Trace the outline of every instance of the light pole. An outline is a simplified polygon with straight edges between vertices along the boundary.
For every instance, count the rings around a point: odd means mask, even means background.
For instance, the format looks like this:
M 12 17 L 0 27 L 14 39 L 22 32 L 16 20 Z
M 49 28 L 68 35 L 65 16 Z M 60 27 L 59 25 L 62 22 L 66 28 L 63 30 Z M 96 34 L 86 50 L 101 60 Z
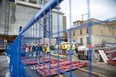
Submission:
M 84 15 L 88 15 L 88 13 L 84 13 L 86 14 L 82 14 L 82 24 L 83 26 L 84 16 L 83 18 Z

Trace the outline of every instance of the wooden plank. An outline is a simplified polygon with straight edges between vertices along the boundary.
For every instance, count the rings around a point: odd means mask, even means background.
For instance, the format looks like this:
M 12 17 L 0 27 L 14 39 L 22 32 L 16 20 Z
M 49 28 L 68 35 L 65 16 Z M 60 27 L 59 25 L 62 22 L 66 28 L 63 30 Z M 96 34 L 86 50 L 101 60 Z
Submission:
M 79 68 L 77 69 L 83 72 L 90 73 L 95 76 L 100 77 L 105 77 L 107 76 L 94 72 L 89 72 L 88 70 L 81 68 Z
M 58 56 L 62 58 L 67 58 L 69 56 L 64 55 L 52 54 L 52 56 L 58 57 Z
M 98 50 L 98 51 L 102 58 L 105 63 L 107 63 L 107 60 L 109 60 L 103 50 Z
M 63 75 L 59 74 L 59 77 L 65 77 Z M 54 76 L 51 77 L 58 77 L 58 75 Z
M 63 75 L 59 74 L 59 77 L 65 77 Z

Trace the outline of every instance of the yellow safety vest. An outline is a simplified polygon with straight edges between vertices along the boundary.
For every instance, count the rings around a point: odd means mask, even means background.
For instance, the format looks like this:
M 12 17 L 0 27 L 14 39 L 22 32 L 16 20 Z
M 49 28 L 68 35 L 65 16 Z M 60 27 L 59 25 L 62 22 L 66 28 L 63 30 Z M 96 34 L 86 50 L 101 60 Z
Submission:
M 76 50 L 74 49 L 76 48 L 74 44 L 72 46 L 72 50 Z
M 71 45 L 67 44 L 67 50 L 70 50 L 70 46 Z
M 67 49 L 67 44 L 65 44 L 65 49 Z
M 50 48 L 49 45 L 46 49 L 46 52 L 50 52 Z

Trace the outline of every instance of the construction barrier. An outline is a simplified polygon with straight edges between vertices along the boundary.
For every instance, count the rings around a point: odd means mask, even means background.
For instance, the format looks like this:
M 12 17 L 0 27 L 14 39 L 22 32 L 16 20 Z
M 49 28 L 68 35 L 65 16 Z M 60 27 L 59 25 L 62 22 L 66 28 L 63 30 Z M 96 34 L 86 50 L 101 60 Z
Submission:
M 74 53 L 75 47 L 73 43 L 72 42 L 72 32 L 73 28 L 68 30 L 62 31 L 58 31 L 60 30 L 59 21 L 59 9 L 57 9 L 57 23 L 58 25 L 56 29 L 57 29 L 57 31 L 53 33 L 51 33 L 52 27 L 51 29 L 52 21 L 52 16 L 51 14 L 53 9 L 60 6 L 58 5 L 64 0 L 49 0 L 36 15 L 32 17 L 32 18 L 26 26 L 25 28 L 21 29 L 16 39 L 11 46 L 7 46 L 7 53 L 10 59 L 10 66 L 9 64 L 10 69 L 10 73 L 11 77 L 41 77 L 41 76 L 45 77 L 55 75 L 60 76 L 61 73 L 69 77 L 78 77 L 74 75 L 73 75 L 72 71 L 75 69 L 89 65 L 89 69 L 90 73 L 92 70 L 92 56 L 91 58 L 92 52 L 91 47 L 90 45 L 89 54 L 89 62 L 85 62 L 76 60 L 73 60 Z M 65 32 L 69 32 L 70 36 L 70 46 L 68 45 L 70 48 L 66 49 L 65 45 L 60 43 L 60 34 L 63 33 L 67 33 Z M 69 7 L 70 15 L 71 13 L 71 0 L 68 1 L 70 1 Z M 54 35 L 57 36 L 57 40 L 52 40 L 51 42 L 51 39 L 54 39 Z M 88 10 L 89 8 L 89 0 L 87 0 L 88 2 Z M 41 28 L 43 32 L 41 33 L 39 29 Z M 91 73 L 89 75 L 89 77 L 91 77 Z M 89 29 L 90 25 L 90 23 L 88 26 Z M 71 24 L 71 19 L 70 21 L 70 26 Z M 67 72 L 67 71 L 71 73 L 70 74 L 68 73 Z M 56 53 L 58 54 L 54 54 L 54 52 Z M 63 55 L 60 54 L 63 53 Z M 39 22 L 42 21 L 41 23 Z M 42 26 L 41 24 L 42 22 Z M 67 54 L 68 52 L 68 56 Z M 89 11 L 88 12 L 89 14 Z M 46 39 L 48 40 L 45 40 Z M 55 43 L 57 44 L 54 44 Z

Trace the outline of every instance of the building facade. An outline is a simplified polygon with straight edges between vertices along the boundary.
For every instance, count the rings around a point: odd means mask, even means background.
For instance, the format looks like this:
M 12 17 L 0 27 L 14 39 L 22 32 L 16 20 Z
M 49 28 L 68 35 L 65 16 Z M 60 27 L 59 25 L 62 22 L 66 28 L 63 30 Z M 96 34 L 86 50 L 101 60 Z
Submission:
M 96 19 L 91 19 L 91 20 L 93 23 L 91 27 L 91 36 L 92 46 L 94 47 L 98 45 L 100 45 L 104 43 L 116 43 L 116 19 L 115 21 L 101 22 L 100 21 Z M 73 41 L 77 42 L 78 43 L 83 43 L 86 47 L 88 44 L 88 38 L 89 40 L 88 34 L 88 30 L 87 26 L 86 26 L 85 25 L 87 25 L 87 22 L 88 21 L 83 22 L 84 24 L 84 25 L 81 25 L 80 23 L 83 23 L 80 21 L 77 21 L 73 23 L 75 24 L 73 25 L 77 25 L 78 25 L 78 26 L 75 26 L 75 30 L 74 28 L 72 31 L 72 37 Z M 100 22 L 101 23 L 94 23 L 96 22 Z M 84 27 L 79 27 L 79 26 L 84 26 Z M 79 22 L 79 25 L 78 24 L 78 22 Z M 77 29 L 76 27 L 78 27 Z M 69 34 L 68 35 L 69 37 Z
M 22 26 L 24 28 L 28 23 L 33 16 L 41 9 L 48 0 L 10 0 L 13 2 L 10 2 L 10 6 L 9 17 L 9 24 L 8 31 L 9 29 L 8 34 L 11 35 L 17 35 L 19 32 L 19 27 Z M 57 32 L 57 28 L 55 27 L 59 26 L 57 24 L 57 9 L 53 9 L 52 14 L 52 33 L 53 33 Z M 64 27 L 63 26 L 63 14 L 64 14 L 60 9 L 59 18 L 59 23 L 60 31 L 63 31 Z M 4 34 L 4 19 L 2 18 L 4 18 L 1 14 L 0 17 L 1 18 L 3 19 L 0 21 L 0 30 L 1 28 L 0 33 L 0 34 Z M 38 27 L 38 30 L 41 32 L 38 32 L 38 36 L 43 36 L 43 31 L 44 31 L 42 27 Z M 3 0 L 1 2 L 2 6 L 1 4 L 0 7 L 1 5 L 0 9 L 2 9 L 2 11 L 0 11 L 2 14 L 3 10 L 1 7 L 5 6 L 4 5 Z M 43 19 L 41 19 L 39 24 L 43 25 L 41 24 L 43 24 Z M 59 35 L 62 37 L 63 35 L 63 33 Z M 57 35 L 53 35 L 53 37 L 57 37 Z M 30 35 L 29 33 L 28 35 Z

